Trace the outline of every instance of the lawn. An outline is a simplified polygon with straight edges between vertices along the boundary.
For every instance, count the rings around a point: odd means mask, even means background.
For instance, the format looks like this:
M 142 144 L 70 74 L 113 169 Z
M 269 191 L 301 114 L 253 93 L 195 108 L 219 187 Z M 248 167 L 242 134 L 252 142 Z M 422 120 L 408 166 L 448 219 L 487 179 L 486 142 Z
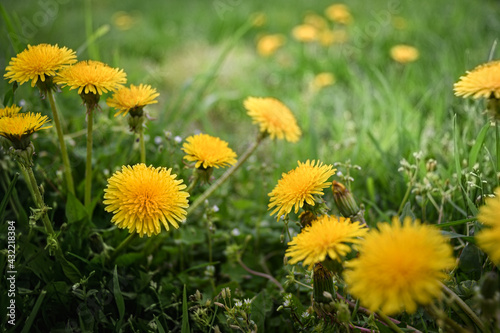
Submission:
M 1 4 L 0 67 L 6 76 L 13 59 L 29 46 L 45 43 L 74 50 L 78 61 L 94 59 L 126 74 L 126 87 L 145 85 L 158 94 L 140 110 L 126 108 L 123 117 L 109 101 L 119 95 L 110 85 L 94 107 L 62 78 L 56 92 L 7 78 L 0 83 L 0 110 L 16 105 L 47 117 L 47 123 L 29 137 L 34 146 L 9 142 L 0 111 L 0 184 L 1 260 L 0 308 L 7 309 L 1 325 L 8 332 L 306 332 L 355 331 L 500 332 L 499 278 L 497 274 L 500 256 L 496 245 L 500 239 L 500 202 L 493 194 L 500 184 L 500 113 L 495 106 L 500 96 L 498 65 L 491 68 L 486 98 L 464 98 L 455 95 L 454 85 L 477 66 L 496 59 L 500 8 L 498 1 L 351 1 L 335 8 L 332 1 L 309 2 L 220 0 L 157 1 L 18 1 L 8 0 Z M 111 195 L 124 207 L 126 170 L 146 162 L 133 191 L 146 185 L 154 193 L 139 214 L 143 217 L 155 210 L 148 202 L 172 205 L 172 198 L 160 203 L 165 194 L 189 193 L 189 198 L 178 198 L 166 225 L 140 233 L 143 218 L 120 224 L 116 208 L 110 209 Z M 216 151 L 233 151 L 237 158 L 195 166 L 200 157 L 186 158 L 190 142 L 199 134 L 207 134 L 196 147 L 205 147 L 216 138 L 228 145 Z M 277 117 L 263 121 L 251 113 L 251 101 L 258 112 L 285 110 Z M 159 167 L 171 186 L 163 189 L 164 179 L 143 177 Z M 374 253 L 378 264 L 364 267 L 363 259 Z M 435 274 L 419 285 L 420 272 L 429 270 Z M 399 58 L 394 46 L 409 46 Z M 61 140 L 66 144 L 68 161 L 62 151 Z M 326 216 L 329 223 L 309 220 Z M 59 112 L 59 125 L 53 114 Z

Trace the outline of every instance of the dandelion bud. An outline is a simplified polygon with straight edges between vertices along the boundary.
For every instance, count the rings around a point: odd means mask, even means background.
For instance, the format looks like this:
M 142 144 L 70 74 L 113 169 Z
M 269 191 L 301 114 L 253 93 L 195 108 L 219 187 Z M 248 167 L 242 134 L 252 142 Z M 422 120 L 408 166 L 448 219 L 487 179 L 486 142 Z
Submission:
M 324 303 L 329 304 L 333 299 L 333 295 L 335 295 L 335 291 L 333 283 L 333 274 L 320 263 L 314 264 L 313 277 L 313 296 L 314 302 L 320 303 Z M 325 294 L 330 296 L 326 298 Z
M 364 220 L 363 213 L 350 191 L 342 184 L 336 181 L 332 181 L 332 187 L 333 197 L 336 204 L 340 212 L 344 217 L 348 217 L 354 222 L 358 221 L 364 224 L 367 224 Z

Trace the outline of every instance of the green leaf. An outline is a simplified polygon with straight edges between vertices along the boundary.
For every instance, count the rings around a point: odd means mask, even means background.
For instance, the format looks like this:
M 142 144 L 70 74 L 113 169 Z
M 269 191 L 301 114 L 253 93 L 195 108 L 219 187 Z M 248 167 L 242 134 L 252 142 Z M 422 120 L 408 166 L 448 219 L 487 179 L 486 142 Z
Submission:
M 472 274 L 473 278 L 478 278 L 481 276 L 482 266 L 482 253 L 477 246 L 472 244 L 468 243 L 464 248 L 459 258 L 459 262 L 458 267 L 468 275 Z
M 466 241 L 473 243 L 475 243 L 475 241 L 474 237 L 460 234 L 454 232 L 446 231 L 442 230 L 441 233 L 442 234 L 447 237 L 450 238 L 460 238 Z
M 68 221 L 68 224 L 70 224 L 81 221 L 86 220 L 88 220 L 88 215 L 86 210 L 83 204 L 77 199 L 75 195 L 69 192 L 68 193 L 66 207 L 66 217 Z
M 188 308 L 187 299 L 187 295 L 186 286 L 184 283 L 183 294 L 182 313 L 182 322 L 181 333 L 190 333 L 189 318 Z
M 476 141 L 469 153 L 469 162 L 468 166 L 472 168 L 475 163 L 476 163 L 479 152 L 484 142 L 487 133 L 490 127 L 490 123 L 486 121 L 486 123 L 480 131 L 476 139 Z
M 117 267 L 115 264 L 113 275 L 113 292 L 117 306 L 120 318 L 119 319 L 119 323 L 120 325 L 123 320 L 125 312 L 125 305 L 124 301 L 123 296 L 120 290 L 117 272 Z
M 265 290 L 263 290 L 252 300 L 251 307 L 251 318 L 256 324 L 258 328 L 258 331 L 265 332 L 265 321 L 267 314 L 269 314 L 272 309 L 272 302 L 270 298 Z
M 66 277 L 73 283 L 75 283 L 79 282 L 81 278 L 81 274 L 77 268 L 63 256 L 61 251 L 56 251 L 56 256 L 57 260 L 60 264 Z

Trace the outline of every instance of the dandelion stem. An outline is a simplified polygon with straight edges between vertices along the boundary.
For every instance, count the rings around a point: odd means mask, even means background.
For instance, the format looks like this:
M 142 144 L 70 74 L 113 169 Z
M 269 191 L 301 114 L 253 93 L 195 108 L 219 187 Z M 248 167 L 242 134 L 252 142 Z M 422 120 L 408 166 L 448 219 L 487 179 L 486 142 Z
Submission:
M 399 327 L 388 317 L 384 314 L 382 312 L 378 311 L 377 314 L 380 319 L 381 320 L 391 329 L 395 332 L 399 333 L 403 333 L 403 330 Z
M 478 327 L 482 332 L 486 332 L 486 326 L 485 328 L 484 324 L 468 305 L 449 288 L 445 285 L 441 283 L 442 287 L 445 292 L 450 298 L 453 301 L 457 304 Z
M 202 203 L 218 188 L 241 166 L 256 149 L 262 140 L 264 136 L 259 136 L 255 142 L 250 146 L 248 148 L 239 159 L 237 163 L 230 168 L 218 179 L 202 194 L 191 204 L 187 210 L 187 216 L 198 207 Z
M 26 171 L 31 187 L 34 197 L 37 208 L 43 211 L 47 209 L 44 203 L 44 201 L 40 191 L 35 177 L 33 171 L 31 167 L 26 169 Z M 55 233 L 51 223 L 47 215 L 46 211 L 42 213 L 41 218 L 45 229 L 48 235 L 54 235 Z
M 284 288 L 283 287 L 273 276 L 260 272 L 255 271 L 246 266 L 243 262 L 239 256 L 238 258 L 238 262 L 241 266 L 244 269 L 251 274 L 254 275 L 266 278 L 268 279 L 277 286 L 280 290 L 280 292 L 284 292 Z
M 107 261 L 109 263 L 113 263 L 114 261 L 121 252 L 135 239 L 138 234 L 135 232 L 130 234 L 129 235 L 129 236 L 122 241 L 116 248 L 114 252 L 112 253 Z
M 92 179 L 92 153 L 93 139 L 92 135 L 93 125 L 93 110 L 89 109 L 87 113 L 87 146 L 86 159 L 85 180 L 85 184 L 84 205 L 89 212 L 91 203 Z
M 146 151 L 144 137 L 144 129 L 141 124 L 139 129 L 139 133 L 140 149 L 140 162 L 146 164 Z
M 54 95 L 51 89 L 47 89 L 47 94 L 52 111 L 53 118 L 56 129 L 60 147 L 61 151 L 61 155 L 64 167 L 64 171 L 68 193 L 69 192 L 73 194 L 75 193 L 74 187 L 74 183 L 71 171 L 71 167 L 68 155 L 67 149 L 61 124 L 55 101 Z

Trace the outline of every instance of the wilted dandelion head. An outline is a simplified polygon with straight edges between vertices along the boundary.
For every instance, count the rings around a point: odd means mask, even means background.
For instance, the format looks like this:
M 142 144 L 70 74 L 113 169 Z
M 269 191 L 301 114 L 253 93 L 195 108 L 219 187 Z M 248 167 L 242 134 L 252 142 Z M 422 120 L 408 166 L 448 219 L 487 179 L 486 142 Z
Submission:
M 343 273 L 350 293 L 355 297 L 360 299 L 362 305 L 373 311 L 379 310 L 388 315 L 404 312 L 415 313 L 418 304 L 428 304 L 441 295 L 441 285 L 440 281 L 446 277 L 444 270 L 452 268 L 455 262 L 451 247 L 445 237 L 441 235 L 439 230 L 429 225 L 420 224 L 419 221 L 412 222 L 411 218 L 407 217 L 402 224 L 398 218 L 393 219 L 392 224 L 384 223 L 378 224 L 378 231 L 373 229 L 365 236 L 365 240 L 359 245 L 359 257 L 346 263 L 346 267 L 351 268 Z
M 110 91 L 115 91 L 123 86 L 126 82 L 126 74 L 123 69 L 113 68 L 99 61 L 90 60 L 86 61 L 81 61 L 60 71 L 54 79 L 54 82 L 63 86 L 63 87 L 67 86 L 71 89 L 78 89 L 78 94 L 90 94 L 101 95 Z
M 176 174 L 171 174 L 171 170 L 161 167 L 155 168 L 141 163 L 133 166 L 123 166 L 121 170 L 116 172 L 108 179 L 108 183 L 104 193 L 105 210 L 114 214 L 111 221 L 121 228 L 128 228 L 130 233 L 136 232 L 142 237 L 146 235 L 159 234 L 161 230 L 160 221 L 168 232 L 170 224 L 176 228 L 180 227 L 177 222 L 185 220 L 189 194 L 185 191 L 186 185 L 182 184 L 183 180 L 176 180 Z
M 297 142 L 301 135 L 301 131 L 297 124 L 296 119 L 288 107 L 278 100 L 274 98 L 270 98 L 248 97 L 244 102 L 244 106 L 247 110 L 248 115 L 252 117 L 254 123 L 258 123 L 260 127 L 260 131 L 269 134 L 271 138 L 285 139 L 290 142 Z
M 33 113 L 29 112 L 27 113 L 17 113 L 11 116 L 0 117 L 0 135 L 10 140 L 16 149 L 25 149 L 28 145 L 30 141 L 29 138 L 34 132 L 52 127 L 53 126 L 43 126 L 51 120 L 47 117 L 38 113 Z
M 495 191 L 495 196 L 486 199 L 486 204 L 480 207 L 478 216 L 477 217 L 479 221 L 487 226 L 476 235 L 479 247 L 485 251 L 489 256 L 491 261 L 500 266 L 500 190 L 499 186 Z
M 283 173 L 281 178 L 275 188 L 269 194 L 270 198 L 269 209 L 275 208 L 270 215 L 277 214 L 278 219 L 283 215 L 288 215 L 294 207 L 295 214 L 306 203 L 311 206 L 315 206 L 315 196 L 323 196 L 323 189 L 331 184 L 327 181 L 336 171 L 332 165 L 325 165 L 321 162 L 311 161 L 308 160 L 304 163 L 298 161 L 298 167 L 292 170 L 287 173 Z
M 368 229 L 358 222 L 351 223 L 350 219 L 341 217 L 323 215 L 306 227 L 288 243 L 287 256 L 291 257 L 289 263 L 295 264 L 303 260 L 303 264 L 308 265 L 310 269 L 313 264 L 321 262 L 325 260 L 327 256 L 333 260 L 342 261 L 345 256 L 352 250 L 350 244 L 355 244 L 361 241 L 360 237 L 364 236 Z
M 393 47 L 392 47 L 390 51 L 391 58 L 395 61 L 404 64 L 416 61 L 417 60 L 419 56 L 419 52 L 418 51 L 415 47 L 407 45 L 397 45 Z
M 466 75 L 460 77 L 459 81 L 453 85 L 456 96 L 468 97 L 470 96 L 475 99 L 483 97 L 486 98 L 495 97 L 496 99 L 500 99 L 500 61 L 492 61 L 478 66 L 471 71 L 467 71 Z
M 196 162 L 195 168 L 205 168 L 213 167 L 218 168 L 233 165 L 237 162 L 236 158 L 237 156 L 235 152 L 229 147 L 227 142 L 220 139 L 220 138 L 211 136 L 207 134 L 198 134 L 198 135 L 187 137 L 182 149 L 186 154 L 183 159 Z
M 9 64 L 6 68 L 5 78 L 10 79 L 9 83 L 15 81 L 22 84 L 32 79 L 31 86 L 34 87 L 38 81 L 45 82 L 47 77 L 54 77 L 57 71 L 67 66 L 76 62 L 76 55 L 74 51 L 65 47 L 60 48 L 56 45 L 42 44 L 30 46 L 15 57 L 11 58 Z
M 113 107 L 118 110 L 115 114 L 115 117 L 121 114 L 124 116 L 131 110 L 136 109 L 141 109 L 147 105 L 152 104 L 159 103 L 156 99 L 159 95 L 156 90 L 149 85 L 140 84 L 138 87 L 132 84 L 129 88 L 123 87 L 114 92 L 112 97 L 107 99 L 106 102 L 108 106 Z

